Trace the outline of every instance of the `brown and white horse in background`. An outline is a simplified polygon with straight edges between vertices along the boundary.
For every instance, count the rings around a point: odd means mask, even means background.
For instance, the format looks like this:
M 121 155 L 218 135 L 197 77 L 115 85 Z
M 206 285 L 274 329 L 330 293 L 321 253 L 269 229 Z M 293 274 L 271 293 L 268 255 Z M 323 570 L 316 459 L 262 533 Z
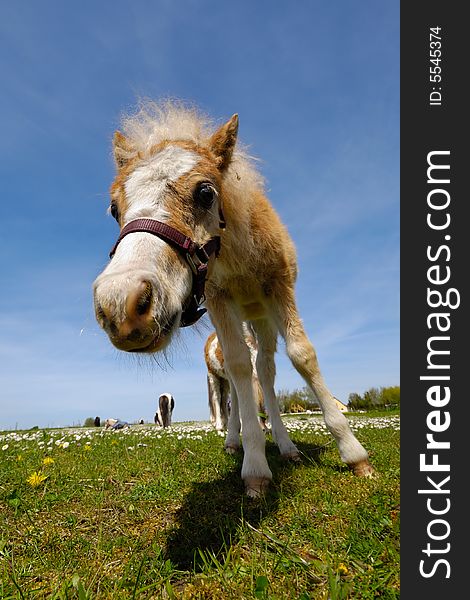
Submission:
M 155 424 L 159 425 L 164 428 L 171 426 L 172 416 L 173 411 L 174 407 L 174 400 L 173 396 L 169 393 L 162 393 L 159 397 L 157 412 L 155 413 L 154 420 Z
M 230 386 L 230 379 L 224 366 L 224 360 L 222 348 L 215 331 L 207 338 L 204 348 L 205 361 L 207 370 L 208 395 L 210 415 L 210 419 L 216 430 L 221 431 L 229 429 L 229 437 L 234 438 L 239 435 L 241 427 L 238 405 L 231 402 L 229 410 Z M 253 371 L 253 386 L 256 391 L 255 398 L 258 409 L 258 417 L 261 427 L 266 430 L 265 410 L 261 386 L 258 379 L 256 369 L 257 347 L 256 340 L 251 329 L 248 324 L 244 323 L 244 337 L 250 351 L 250 355 Z
M 272 476 L 265 454 L 265 436 L 258 423 L 250 352 L 244 337 L 243 321 L 250 322 L 256 335 L 258 347 L 256 366 L 275 441 L 284 457 L 298 459 L 299 453 L 281 420 L 276 417 L 279 411 L 274 390 L 275 367 L 274 360 L 278 335 L 282 335 L 290 361 L 313 391 L 321 407 L 326 425 L 336 440 L 341 458 L 359 475 L 371 475 L 373 471 L 366 451 L 353 434 L 346 418 L 339 410 L 321 375 L 315 351 L 306 334 L 296 306 L 294 287 L 297 275 L 296 251 L 285 227 L 264 194 L 262 179 L 245 153 L 236 146 L 238 127 L 237 114 L 217 129 L 195 110 L 176 103 L 167 102 L 160 105 L 150 103 L 123 121 L 123 133 L 117 131 L 114 137 L 114 155 L 118 173 L 111 188 L 111 212 L 122 228 L 110 262 L 93 284 L 96 318 L 116 348 L 131 352 L 152 353 L 166 348 L 180 325 L 190 323 L 199 316 L 189 307 L 205 303 L 223 349 L 225 366 L 233 384 L 233 401 L 238 402 L 243 429 L 242 439 L 244 455 L 241 473 L 248 495 L 256 497 L 266 489 Z M 227 435 L 226 445 L 230 450 L 239 447 L 240 441 Z M 201 274 L 204 269 L 205 289 L 201 292 Z

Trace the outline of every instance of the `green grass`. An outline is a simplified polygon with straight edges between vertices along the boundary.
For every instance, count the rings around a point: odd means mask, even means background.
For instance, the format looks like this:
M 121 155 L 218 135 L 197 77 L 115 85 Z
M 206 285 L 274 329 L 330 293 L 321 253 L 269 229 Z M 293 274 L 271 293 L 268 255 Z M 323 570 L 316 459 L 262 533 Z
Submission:
M 368 449 L 379 476 L 371 480 L 355 478 L 341 462 L 335 445 L 318 424 L 320 417 L 289 419 L 293 438 L 302 453 L 301 465 L 283 462 L 268 435 L 266 451 L 273 474 L 273 485 L 264 499 L 253 502 L 244 497 L 240 474 L 242 455 L 230 456 L 223 451 L 223 438 L 210 430 L 199 430 L 189 424 L 163 432 L 151 426 L 102 435 L 92 430 L 26 432 L 0 436 L 0 598 L 110 598 L 293 599 L 297 600 L 399 598 L 399 435 L 388 414 L 368 420 L 366 416 L 353 417 L 359 439 Z M 35 487 L 27 482 L 33 471 L 47 477 Z M 52 457 L 53 463 L 43 464 L 44 457 Z M 76 440 L 74 432 L 89 436 Z

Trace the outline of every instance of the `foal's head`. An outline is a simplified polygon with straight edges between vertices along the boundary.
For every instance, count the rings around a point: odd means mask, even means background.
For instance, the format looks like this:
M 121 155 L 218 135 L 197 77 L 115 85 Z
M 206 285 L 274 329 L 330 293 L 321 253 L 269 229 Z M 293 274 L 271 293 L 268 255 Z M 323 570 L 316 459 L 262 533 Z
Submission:
M 117 131 L 114 137 L 114 155 L 117 168 L 117 175 L 111 187 L 110 211 L 122 230 L 131 222 L 141 219 L 163 222 L 200 245 L 219 234 L 224 174 L 231 160 L 237 136 L 238 119 L 235 114 L 229 121 L 208 138 L 197 141 L 172 137 L 170 132 L 151 147 L 143 149 L 135 146 L 132 139 Z M 146 231 L 135 231 L 121 239 L 109 264 L 94 283 L 94 301 L 97 321 L 118 349 L 135 352 L 154 352 L 167 346 L 173 333 L 181 325 L 181 317 L 193 295 L 193 272 L 182 250 Z

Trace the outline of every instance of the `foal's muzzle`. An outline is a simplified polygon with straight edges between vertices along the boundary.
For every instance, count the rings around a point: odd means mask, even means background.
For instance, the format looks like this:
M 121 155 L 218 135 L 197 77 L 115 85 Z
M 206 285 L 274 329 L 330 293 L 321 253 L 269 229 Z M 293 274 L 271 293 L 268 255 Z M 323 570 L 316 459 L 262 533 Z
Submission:
M 192 325 L 204 315 L 207 309 L 201 307 L 205 299 L 205 284 L 207 276 L 209 262 L 212 256 L 217 257 L 220 250 L 220 237 L 216 235 L 203 244 L 198 244 L 181 232 L 165 223 L 152 219 L 137 219 L 130 222 L 122 229 L 118 238 L 110 253 L 110 257 L 113 257 L 119 244 L 124 237 L 131 233 L 138 232 L 144 232 L 155 235 L 173 247 L 187 261 L 192 273 L 192 288 L 191 293 L 184 306 L 180 322 L 181 327 Z
M 115 282 L 110 275 L 102 280 L 98 280 L 95 291 L 95 311 L 97 320 L 108 335 L 111 341 L 118 349 L 131 352 L 152 352 L 163 347 L 165 338 L 174 326 L 179 313 L 170 316 L 162 323 L 157 323 L 154 316 L 155 297 L 154 299 L 154 287 L 150 281 L 142 276 L 135 278 L 123 300 L 118 304 L 115 299 L 116 295 L 114 288 Z
M 112 259 L 118 246 L 124 237 L 135 232 L 149 233 L 162 239 L 182 256 L 191 272 L 192 283 L 190 295 L 179 306 L 157 297 L 158 283 L 155 279 L 155 275 L 149 272 L 131 270 L 125 277 L 125 282 L 111 273 L 104 274 L 95 282 L 95 311 L 98 322 L 107 333 L 111 341 L 118 349 L 131 352 L 154 352 L 162 349 L 168 344 L 174 327 L 193 325 L 207 310 L 201 306 L 205 299 L 205 285 L 210 259 L 218 255 L 220 247 L 220 237 L 213 237 L 203 244 L 198 244 L 174 228 L 164 223 L 151 219 L 137 219 L 128 223 L 122 230 L 110 254 Z M 164 306 L 174 306 L 168 313 L 159 311 L 156 316 L 156 309 L 163 302 Z M 171 297 L 171 289 L 166 291 Z

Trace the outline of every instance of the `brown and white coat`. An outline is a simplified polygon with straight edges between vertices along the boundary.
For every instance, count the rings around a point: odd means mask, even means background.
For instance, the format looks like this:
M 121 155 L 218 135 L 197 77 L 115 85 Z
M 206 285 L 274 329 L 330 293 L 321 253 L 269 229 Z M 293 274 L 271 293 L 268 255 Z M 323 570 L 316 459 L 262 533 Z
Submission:
M 232 411 L 233 407 L 230 401 L 230 378 L 224 366 L 224 356 L 216 332 L 212 332 L 206 341 L 204 349 L 205 360 L 207 371 L 208 398 L 211 422 L 218 431 L 226 430 L 229 422 L 229 415 L 234 419 L 238 418 L 238 406 L 235 407 L 236 413 Z M 248 324 L 244 324 L 245 341 L 250 350 L 251 361 L 253 370 L 253 384 L 256 391 L 256 400 L 258 408 L 258 417 L 262 428 L 266 429 L 266 418 L 262 390 L 257 376 L 256 369 L 257 346 L 255 338 Z
M 173 411 L 175 402 L 173 396 L 169 393 L 162 393 L 159 397 L 157 412 L 155 413 L 154 420 L 155 424 L 159 425 L 164 428 L 171 426 L 172 416 Z

